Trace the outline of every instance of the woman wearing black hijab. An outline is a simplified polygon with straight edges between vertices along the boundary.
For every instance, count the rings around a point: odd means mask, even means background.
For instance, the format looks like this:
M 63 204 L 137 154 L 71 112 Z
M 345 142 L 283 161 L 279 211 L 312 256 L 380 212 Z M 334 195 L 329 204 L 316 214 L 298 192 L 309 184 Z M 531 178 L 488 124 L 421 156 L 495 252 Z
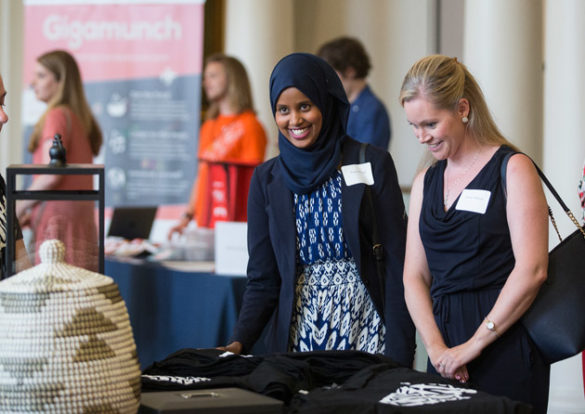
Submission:
M 248 352 L 268 323 L 267 344 L 269 352 L 328 350 L 360 350 L 373 353 L 384 353 L 403 366 L 412 366 L 415 343 L 415 331 L 404 301 L 402 278 L 405 239 L 406 215 L 393 161 L 387 152 L 368 146 L 365 151 L 365 163 L 359 162 L 360 144 L 345 134 L 349 105 L 338 76 L 324 60 L 309 54 L 296 53 L 285 57 L 275 67 L 270 79 L 270 96 L 272 109 L 279 131 L 280 155 L 257 167 L 251 183 L 248 201 L 248 238 L 249 260 L 247 272 L 248 281 L 238 321 L 230 344 L 224 349 L 237 353 Z M 379 276 L 372 248 L 372 211 L 364 191 L 366 184 L 370 187 L 380 241 L 383 247 L 384 267 Z

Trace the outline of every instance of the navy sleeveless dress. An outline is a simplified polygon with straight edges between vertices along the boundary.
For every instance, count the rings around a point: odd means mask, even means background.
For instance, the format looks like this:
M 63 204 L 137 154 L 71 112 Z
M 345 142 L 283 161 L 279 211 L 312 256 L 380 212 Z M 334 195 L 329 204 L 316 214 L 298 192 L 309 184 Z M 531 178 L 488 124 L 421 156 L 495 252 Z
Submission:
M 460 195 L 446 212 L 443 206 L 443 179 L 447 161 L 439 161 L 428 170 L 424 178 L 424 190 L 419 229 L 432 277 L 431 292 L 434 317 L 446 343 L 450 348 L 468 340 L 482 323 L 494 304 L 515 263 L 506 214 L 506 200 L 500 172 L 502 161 L 506 154 L 514 150 L 502 145 L 465 189 L 489 190 L 490 195 L 485 214 L 456 209 Z M 517 323 L 486 348 L 478 358 L 467 365 L 470 379 L 470 386 L 496 395 L 502 395 L 532 404 L 537 412 L 547 412 L 550 366 L 544 363 L 521 323 Z M 428 372 L 436 373 L 429 360 Z

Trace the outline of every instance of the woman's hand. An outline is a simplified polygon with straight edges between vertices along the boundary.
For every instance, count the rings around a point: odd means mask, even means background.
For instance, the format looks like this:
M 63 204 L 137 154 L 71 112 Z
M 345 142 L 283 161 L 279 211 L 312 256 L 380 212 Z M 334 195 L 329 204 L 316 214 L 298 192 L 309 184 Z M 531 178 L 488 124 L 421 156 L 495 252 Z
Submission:
M 235 341 L 223 347 L 217 347 L 218 350 L 220 350 L 234 353 L 235 354 L 240 355 L 242 351 L 243 347 L 243 346 L 240 342 L 236 341 Z
M 444 377 L 448 377 L 445 371 L 445 368 L 442 363 L 441 357 L 449 348 L 441 344 L 442 345 L 437 345 L 433 347 L 428 347 L 427 349 L 428 355 L 432 365 L 439 374 Z
M 25 245 L 23 239 L 16 240 L 16 272 L 20 272 L 31 267 L 32 267 L 32 263 L 27 253 Z
M 21 228 L 30 227 L 31 225 L 31 221 L 32 215 L 29 209 L 22 214 L 18 217 L 19 224 Z
M 481 352 L 481 348 L 473 338 L 462 344 L 451 348 L 446 348 L 440 355 L 433 364 L 438 372 L 444 377 L 458 380 L 463 383 L 467 382 L 469 379 L 469 375 L 466 366 L 467 364 L 477 358 Z
M 168 240 L 172 240 L 172 238 L 175 233 L 179 234 L 179 235 L 183 233 L 183 231 L 188 225 L 190 221 L 190 218 L 183 216 L 177 224 L 170 229 L 167 236 Z
M 466 383 L 469 379 L 469 374 L 466 365 L 460 367 L 451 373 L 447 372 L 447 368 L 440 363 L 438 371 L 442 377 L 450 379 L 454 379 L 462 383 Z
M 30 226 L 31 222 L 31 205 L 27 204 L 25 200 L 20 200 L 16 202 L 15 213 L 21 227 L 25 227 Z

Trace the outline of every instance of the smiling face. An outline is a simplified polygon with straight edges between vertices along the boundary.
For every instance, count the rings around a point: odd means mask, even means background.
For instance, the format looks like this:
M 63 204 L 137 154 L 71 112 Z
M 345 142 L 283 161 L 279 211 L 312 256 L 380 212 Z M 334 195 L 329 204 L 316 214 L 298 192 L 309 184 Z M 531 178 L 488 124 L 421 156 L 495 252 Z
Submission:
M 298 89 L 294 87 L 289 87 L 281 93 L 276 103 L 275 121 L 280 131 L 286 139 L 298 148 L 308 148 L 317 140 L 321 131 L 323 121 L 321 112 L 317 106 L 304 94 Z
M 438 109 L 424 97 L 418 97 L 404 102 L 404 108 L 408 122 L 412 127 L 415 135 L 421 144 L 425 144 L 436 159 L 440 160 L 449 158 L 455 155 L 465 137 L 465 129 L 466 125 L 462 121 L 462 117 L 468 115 L 469 110 L 468 101 L 462 98 L 456 111 L 452 111 L 444 109 Z
M 59 84 L 54 73 L 41 64 L 37 63 L 34 73 L 32 84 L 36 97 L 39 100 L 46 103 L 56 96 L 58 90 Z
M 5 98 L 7 93 L 4 86 L 2 77 L 0 75 L 0 129 L 1 131 L 3 125 L 8 122 L 8 116 L 5 111 Z

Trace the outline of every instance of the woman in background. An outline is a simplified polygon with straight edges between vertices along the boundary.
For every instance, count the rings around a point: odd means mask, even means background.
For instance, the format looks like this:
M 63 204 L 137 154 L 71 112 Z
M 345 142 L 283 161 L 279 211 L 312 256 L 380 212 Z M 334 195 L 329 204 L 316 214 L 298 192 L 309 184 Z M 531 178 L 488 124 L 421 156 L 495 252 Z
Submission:
M 436 162 L 415 177 L 411 192 L 404 275 L 405 295 L 408 308 L 429 355 L 428 371 L 464 382 L 483 391 L 532 404 L 537 414 L 547 411 L 550 366 L 544 362 L 519 319 L 532 303 L 547 275 L 548 253 L 548 228 L 547 205 L 539 176 L 530 159 L 516 151 L 500 132 L 492 118 L 480 88 L 465 66 L 454 58 L 434 54 L 421 59 L 413 65 L 404 78 L 400 98 L 407 119 L 420 143 L 426 146 Z M 508 154 L 505 181 L 500 173 Z
M 101 129 L 92 114 L 84 92 L 79 67 L 71 54 L 61 49 L 42 54 L 37 60 L 32 86 L 37 99 L 47 104 L 47 108 L 35 126 L 29 142 L 28 150 L 33 153 L 33 163 L 38 164 L 48 164 L 50 160 L 49 153 L 55 134 L 60 134 L 66 153 L 67 163 L 92 163 L 93 157 L 98 154 L 103 141 Z M 98 240 L 93 201 L 60 201 L 40 202 L 36 200 L 20 200 L 17 204 L 17 213 L 22 225 L 28 225 L 32 228 L 34 246 L 37 251 L 43 241 L 49 239 L 58 239 L 65 243 L 66 249 L 66 262 L 90 270 L 97 270 L 98 260 Z M 34 177 L 29 190 L 93 190 L 93 178 L 89 175 L 40 175 Z
M 214 54 L 206 59 L 203 78 L 203 88 L 209 104 L 205 121 L 200 129 L 198 159 L 199 165 L 197 177 L 189 203 L 180 221 L 169 231 L 168 239 L 175 233 L 182 233 L 192 219 L 196 220 L 198 227 L 213 228 L 216 221 L 246 221 L 246 206 L 248 189 L 253 169 L 264 160 L 267 140 L 264 129 L 254 113 L 253 101 L 248 76 L 242 63 L 233 57 L 220 54 Z

